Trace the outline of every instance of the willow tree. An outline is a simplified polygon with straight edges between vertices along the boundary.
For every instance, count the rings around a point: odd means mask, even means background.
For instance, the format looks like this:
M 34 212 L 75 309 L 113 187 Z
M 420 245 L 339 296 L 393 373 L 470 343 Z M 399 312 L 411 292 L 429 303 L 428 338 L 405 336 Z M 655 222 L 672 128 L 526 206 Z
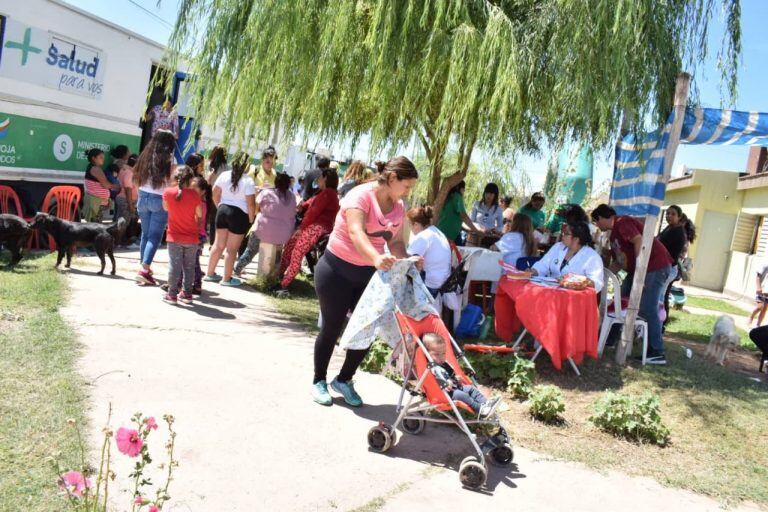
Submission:
M 722 8 L 726 21 L 725 37 L 719 50 L 723 82 L 733 94 L 740 47 L 739 0 L 187 0 L 183 0 L 168 51 L 171 59 L 185 59 L 195 79 L 190 92 L 200 122 L 220 125 L 231 140 L 244 141 L 279 121 L 290 135 L 302 130 L 328 142 L 370 135 L 372 148 L 398 147 L 417 136 L 429 160 L 430 198 L 441 204 L 449 188 L 465 176 L 474 149 L 481 147 L 496 151 L 534 151 L 542 140 L 554 145 L 570 137 L 601 147 L 613 140 L 623 111 L 640 121 L 665 119 L 671 103 L 676 75 L 684 68 L 691 72 L 706 58 L 708 28 L 717 9 Z M 446 161 L 449 145 L 457 156 Z

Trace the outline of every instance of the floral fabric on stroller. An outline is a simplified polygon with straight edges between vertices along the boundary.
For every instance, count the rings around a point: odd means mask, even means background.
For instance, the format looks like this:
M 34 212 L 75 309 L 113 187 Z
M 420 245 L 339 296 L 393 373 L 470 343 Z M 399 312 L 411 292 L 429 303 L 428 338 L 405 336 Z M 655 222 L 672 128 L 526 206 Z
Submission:
M 452 398 L 448 389 L 449 383 L 437 377 L 433 369 L 437 366 L 421 339 L 425 333 L 434 333 L 446 340 L 446 362 L 455 370 L 455 378 L 464 384 L 477 386 L 472 367 L 438 315 L 429 315 L 417 321 L 398 310 L 394 313 L 400 333 L 401 338 L 393 353 L 393 357 L 403 382 L 397 407 L 398 416 L 393 426 L 381 422 L 368 432 L 368 442 L 371 449 L 381 452 L 386 451 L 396 444 L 396 429 L 400 428 L 406 433 L 414 435 L 423 433 L 427 422 L 453 424 L 466 434 L 476 454 L 469 456 L 460 463 L 459 474 L 462 484 L 471 488 L 479 488 L 484 484 L 487 476 L 486 457 L 496 465 L 511 465 L 514 456 L 506 431 L 500 426 L 498 415 L 494 412 L 490 416 L 482 418 L 468 405 Z M 479 436 L 470 430 L 470 426 L 490 426 L 496 433 L 479 441 Z M 459 364 L 459 359 L 463 363 L 466 373 Z M 404 405 L 406 393 L 409 397 Z

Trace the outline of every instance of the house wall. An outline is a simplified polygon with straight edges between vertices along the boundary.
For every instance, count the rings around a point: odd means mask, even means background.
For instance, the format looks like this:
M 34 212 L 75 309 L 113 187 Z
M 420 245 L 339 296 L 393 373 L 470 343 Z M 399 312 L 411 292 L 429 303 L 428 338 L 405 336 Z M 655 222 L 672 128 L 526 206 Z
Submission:
M 676 205 L 680 207 L 688 218 L 692 220 L 695 226 L 700 229 L 703 225 L 705 213 L 711 211 L 737 215 L 741 208 L 743 192 L 737 189 L 739 174 L 734 172 L 697 169 L 693 171 L 692 185 L 684 188 L 668 190 L 664 202 L 665 206 Z M 706 238 L 699 230 L 699 238 L 690 246 L 688 255 L 693 259 L 693 269 L 690 283 L 695 286 L 708 286 L 704 281 L 705 276 L 710 276 L 706 281 L 711 281 L 711 274 L 714 270 L 703 265 L 704 258 L 698 258 L 700 245 L 702 252 L 706 250 Z M 722 265 L 717 272 L 722 272 Z

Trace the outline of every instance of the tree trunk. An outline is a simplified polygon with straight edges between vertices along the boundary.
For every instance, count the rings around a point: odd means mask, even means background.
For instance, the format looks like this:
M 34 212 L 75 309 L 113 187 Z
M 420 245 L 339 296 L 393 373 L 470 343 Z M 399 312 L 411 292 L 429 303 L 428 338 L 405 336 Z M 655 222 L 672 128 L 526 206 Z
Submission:
M 468 141 L 466 140 L 461 142 L 457 163 L 457 171 L 443 180 L 441 185 L 435 195 L 435 199 L 432 201 L 434 213 L 434 219 L 439 219 L 440 212 L 444 204 L 448 194 L 451 189 L 465 178 L 468 170 L 469 164 L 474 147 L 475 139 L 473 138 Z M 433 184 L 434 182 L 434 174 L 433 176 Z

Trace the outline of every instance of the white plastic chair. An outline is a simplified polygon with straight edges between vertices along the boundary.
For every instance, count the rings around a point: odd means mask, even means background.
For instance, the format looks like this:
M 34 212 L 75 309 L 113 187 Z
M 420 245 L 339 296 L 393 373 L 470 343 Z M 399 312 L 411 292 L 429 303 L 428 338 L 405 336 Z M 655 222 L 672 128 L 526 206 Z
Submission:
M 477 251 L 473 251 L 468 267 L 467 272 L 468 272 L 463 292 L 462 308 L 467 305 L 469 298 L 469 284 L 473 281 L 482 281 L 494 283 L 498 283 L 502 274 L 502 270 L 501 266 L 498 262 L 502 257 L 500 252 L 484 249 Z
M 625 325 L 626 311 L 622 308 L 621 297 L 621 286 L 617 276 L 612 272 L 604 267 L 604 287 L 601 292 L 600 311 L 600 318 L 601 324 L 598 345 L 598 357 L 602 357 L 606 342 L 611 329 L 614 324 Z M 641 337 L 643 342 L 642 353 L 642 365 L 646 365 L 646 355 L 648 344 L 648 326 L 646 321 L 638 316 L 635 323 L 635 335 Z M 613 298 L 608 298 L 608 291 L 609 285 L 613 290 Z M 612 303 L 614 307 L 612 311 L 608 311 L 608 306 Z

